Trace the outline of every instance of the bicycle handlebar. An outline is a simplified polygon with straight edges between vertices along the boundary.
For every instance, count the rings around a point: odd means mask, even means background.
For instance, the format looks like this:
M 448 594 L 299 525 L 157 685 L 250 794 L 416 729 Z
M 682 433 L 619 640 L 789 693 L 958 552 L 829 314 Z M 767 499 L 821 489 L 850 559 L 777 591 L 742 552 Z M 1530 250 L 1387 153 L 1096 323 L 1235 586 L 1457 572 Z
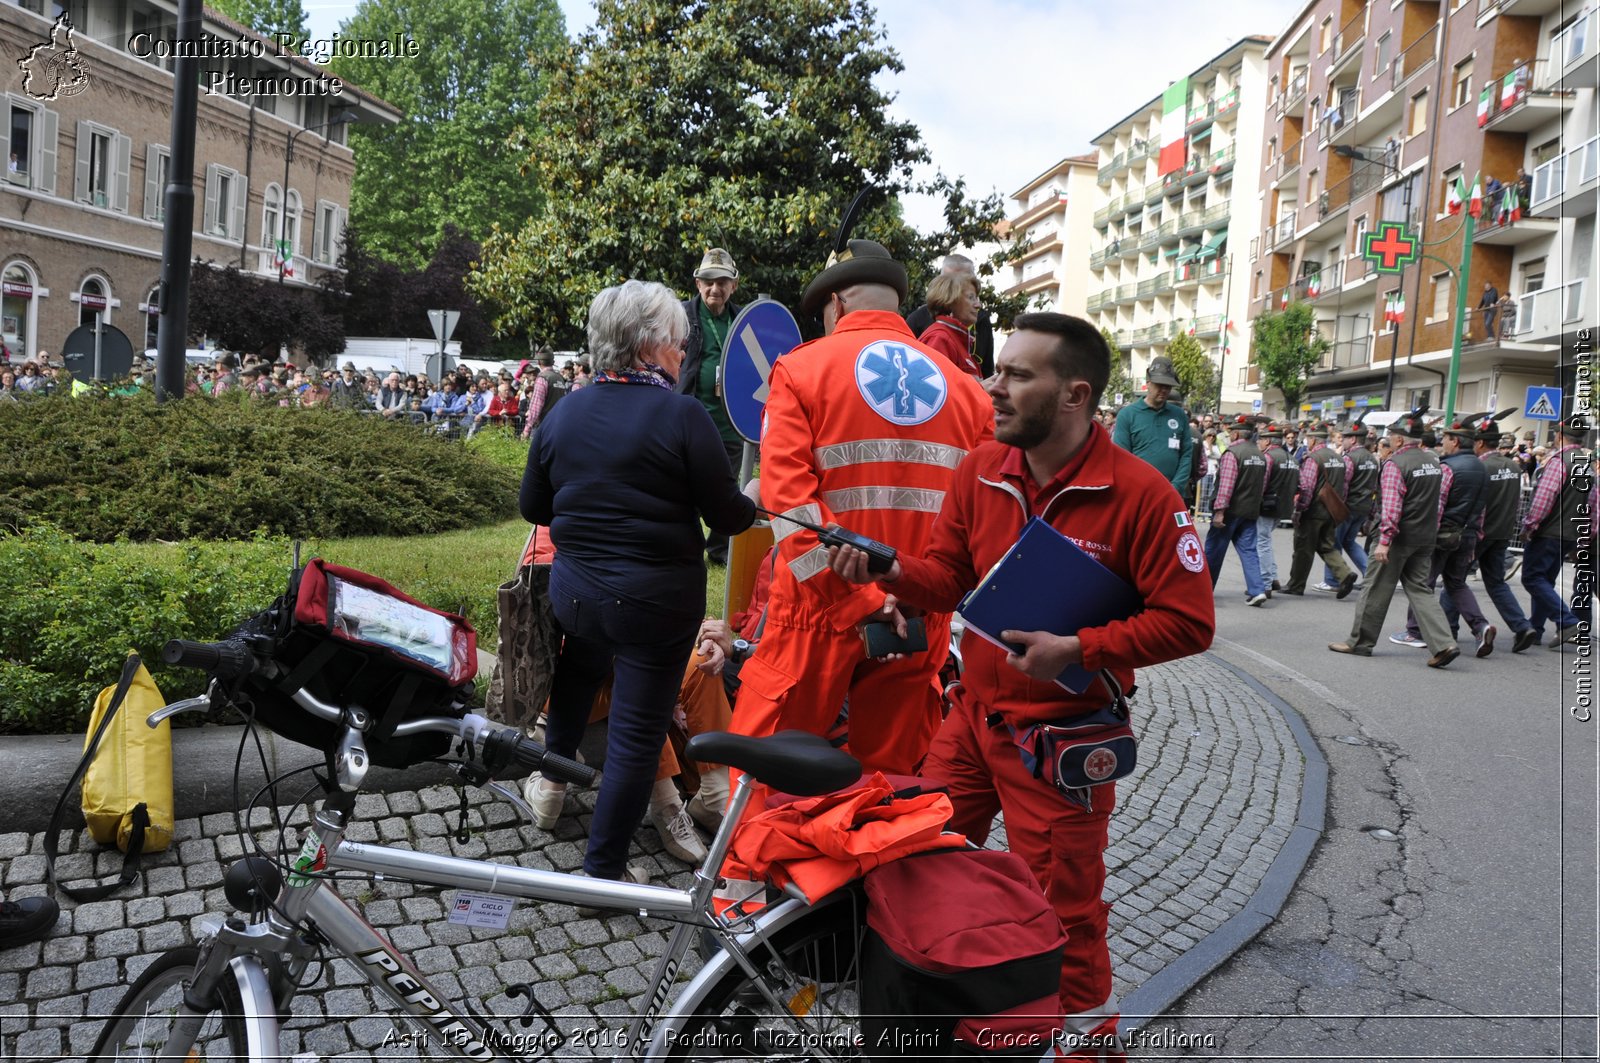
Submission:
M 162 660 L 169 665 L 202 669 L 221 679 L 233 679 L 254 673 L 260 666 L 255 656 L 241 638 L 209 643 L 175 639 L 167 642 L 161 652 Z

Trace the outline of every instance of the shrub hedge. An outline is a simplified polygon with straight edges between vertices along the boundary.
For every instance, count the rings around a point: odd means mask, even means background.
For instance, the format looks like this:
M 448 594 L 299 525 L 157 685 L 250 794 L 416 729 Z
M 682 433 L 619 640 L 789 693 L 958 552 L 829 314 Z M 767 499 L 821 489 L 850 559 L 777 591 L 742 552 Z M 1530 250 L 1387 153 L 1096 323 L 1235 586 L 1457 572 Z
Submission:
M 32 521 L 50 522 L 97 543 L 117 540 L 247 539 L 258 534 L 291 536 L 416 535 L 482 525 L 514 517 L 519 477 L 512 467 L 409 425 L 330 409 L 290 409 L 246 399 L 191 398 L 158 406 L 151 395 L 123 397 L 55 396 L 0 407 L 0 526 L 19 528 Z

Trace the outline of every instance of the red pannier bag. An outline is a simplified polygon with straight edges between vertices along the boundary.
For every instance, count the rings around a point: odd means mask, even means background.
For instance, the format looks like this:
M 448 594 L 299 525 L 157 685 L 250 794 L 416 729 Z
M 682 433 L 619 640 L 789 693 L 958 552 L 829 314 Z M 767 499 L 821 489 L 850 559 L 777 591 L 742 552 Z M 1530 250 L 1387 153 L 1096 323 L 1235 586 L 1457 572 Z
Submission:
M 1058 993 L 1066 937 L 1058 918 L 1024 860 L 1010 852 L 966 849 L 920 854 L 878 867 L 864 876 L 868 924 L 861 957 L 863 1059 L 939 1058 L 955 1056 L 1040 1058 L 1049 1048 L 1063 1025 Z
M 244 680 L 236 701 L 253 718 L 285 738 L 332 754 L 343 728 L 311 716 L 291 699 L 302 688 L 321 701 L 343 708 L 359 707 L 374 720 L 364 737 L 368 755 L 378 766 L 403 767 L 442 755 L 449 748 L 450 736 L 433 734 L 396 738 L 393 732 L 405 720 L 438 715 L 461 718 L 471 701 L 477 666 L 476 634 L 465 618 L 428 607 L 371 574 L 313 559 L 292 575 L 287 592 L 270 608 L 246 621 L 235 633 L 245 637 L 259 655 L 269 657 L 278 667 Z

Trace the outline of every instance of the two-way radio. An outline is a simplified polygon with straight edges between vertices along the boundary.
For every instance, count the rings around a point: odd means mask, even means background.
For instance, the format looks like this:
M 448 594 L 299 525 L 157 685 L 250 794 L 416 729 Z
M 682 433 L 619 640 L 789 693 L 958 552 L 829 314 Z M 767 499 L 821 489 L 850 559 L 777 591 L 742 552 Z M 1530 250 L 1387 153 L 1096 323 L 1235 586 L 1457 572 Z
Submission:
M 888 573 L 898 555 L 895 548 L 860 534 L 841 528 L 828 528 L 784 514 L 776 513 L 758 506 L 757 511 L 773 519 L 785 520 L 815 533 L 825 546 L 849 546 L 857 548 L 867 554 L 867 567 L 869 572 L 877 574 Z

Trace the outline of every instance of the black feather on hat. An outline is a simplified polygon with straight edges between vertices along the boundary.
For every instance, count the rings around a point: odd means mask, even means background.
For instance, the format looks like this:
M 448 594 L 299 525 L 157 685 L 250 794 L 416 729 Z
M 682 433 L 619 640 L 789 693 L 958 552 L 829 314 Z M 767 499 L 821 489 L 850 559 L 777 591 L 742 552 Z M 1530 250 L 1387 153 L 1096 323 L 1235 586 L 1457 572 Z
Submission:
M 1439 430 L 1441 434 L 1455 436 L 1464 440 L 1469 440 L 1475 437 L 1483 420 L 1492 417 L 1494 410 L 1460 415 L 1448 426 L 1440 426 Z
M 1497 423 L 1515 411 L 1515 406 L 1492 414 L 1486 414 L 1476 423 L 1476 431 L 1473 438 L 1497 447 L 1500 443 L 1502 433 Z
M 1594 428 L 1593 424 L 1581 413 L 1573 413 L 1559 423 L 1558 430 L 1561 435 L 1570 438 L 1581 439 L 1587 436 Z
M 1389 433 L 1402 435 L 1415 439 L 1421 439 L 1427 431 L 1424 417 L 1429 407 L 1425 404 L 1394 420 L 1389 427 Z
M 801 310 L 805 315 L 817 317 L 830 294 L 861 283 L 878 283 L 894 288 L 902 301 L 906 297 L 909 287 L 908 271 L 879 243 L 869 240 L 856 240 L 848 238 L 871 191 L 865 187 L 856 196 L 841 219 L 833 250 L 824 268 L 807 286 L 802 295 Z

